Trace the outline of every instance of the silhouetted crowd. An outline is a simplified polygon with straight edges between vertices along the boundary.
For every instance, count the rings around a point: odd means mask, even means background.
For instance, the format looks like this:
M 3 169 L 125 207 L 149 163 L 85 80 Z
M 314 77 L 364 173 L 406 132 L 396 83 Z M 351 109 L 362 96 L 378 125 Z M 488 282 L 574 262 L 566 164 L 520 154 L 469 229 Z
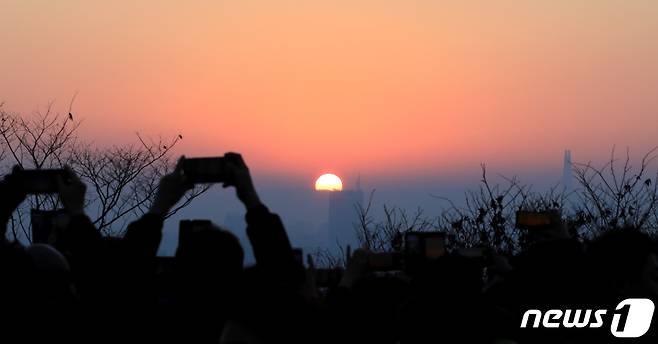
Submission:
M 360 249 L 349 252 L 345 269 L 315 269 L 310 259 L 306 268 L 288 237 L 280 218 L 261 203 L 247 167 L 240 154 L 226 153 L 222 173 L 223 187 L 233 187 L 246 210 L 247 235 L 257 264 L 244 268 L 244 249 L 234 235 L 207 221 L 183 221 L 175 257 L 164 258 L 156 256 L 166 215 L 194 185 L 185 175 L 183 157 L 173 172 L 162 178 L 150 211 L 128 225 L 120 238 L 103 236 L 84 212 L 86 186 L 70 169 L 56 178 L 56 190 L 64 213 L 47 242 L 26 246 L 5 237 L 14 212 L 29 193 L 17 167 L 0 182 L 0 212 L 5 230 L 0 247 L 0 282 L 1 342 L 219 343 L 573 343 L 656 342 L 655 325 L 639 338 L 616 338 L 612 332 L 623 333 L 642 321 L 633 305 L 617 308 L 624 299 L 656 299 L 658 291 L 658 252 L 655 242 L 648 235 L 631 228 L 610 230 L 586 243 L 571 237 L 560 220 L 527 228 L 532 244 L 516 255 L 500 255 L 489 249 L 446 249 L 442 243 L 427 241 L 423 250 L 383 254 Z

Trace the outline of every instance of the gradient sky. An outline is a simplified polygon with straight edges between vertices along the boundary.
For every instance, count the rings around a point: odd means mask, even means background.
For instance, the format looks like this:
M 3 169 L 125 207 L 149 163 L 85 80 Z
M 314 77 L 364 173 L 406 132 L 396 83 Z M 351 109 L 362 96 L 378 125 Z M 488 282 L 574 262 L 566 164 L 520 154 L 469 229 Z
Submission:
M 185 136 L 180 151 L 190 155 L 220 154 L 228 150 L 241 151 L 261 174 L 312 178 L 326 171 L 349 175 L 360 172 L 376 177 L 408 178 L 420 175 L 453 176 L 468 170 L 477 174 L 480 162 L 486 162 L 501 170 L 529 172 L 551 169 L 559 175 L 563 149 L 571 148 L 577 161 L 607 157 L 613 144 L 643 153 L 658 142 L 658 2 L 654 0 L 448 1 L 413 0 L 253 1 L 72 1 L 1 0 L 0 5 L 0 97 L 9 111 L 31 112 L 54 99 L 62 112 L 77 91 L 74 113 L 85 120 L 82 133 L 100 144 L 132 142 L 136 130 L 147 135 Z

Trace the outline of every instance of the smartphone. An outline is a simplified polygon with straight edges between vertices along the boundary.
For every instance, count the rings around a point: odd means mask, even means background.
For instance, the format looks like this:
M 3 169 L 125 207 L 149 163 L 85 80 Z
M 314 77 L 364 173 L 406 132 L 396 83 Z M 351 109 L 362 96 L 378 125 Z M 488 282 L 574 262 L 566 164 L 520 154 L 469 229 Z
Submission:
M 420 255 L 422 252 L 422 246 L 421 239 L 418 233 L 414 232 L 405 233 L 404 243 L 405 253 L 409 254 Z
M 516 227 L 520 229 L 527 229 L 535 227 L 541 227 L 553 225 L 556 221 L 559 216 L 555 211 L 543 211 L 539 212 L 535 211 L 516 211 Z
M 16 179 L 22 189 L 29 194 L 52 194 L 58 192 L 57 178 L 68 179 L 68 172 L 63 169 L 36 169 L 34 170 L 21 170 L 16 172 Z
M 179 247 L 185 246 L 189 244 L 195 234 L 201 231 L 212 227 L 212 222 L 209 220 L 181 220 L 179 223 Z
M 405 256 L 415 256 L 427 259 L 435 259 L 446 255 L 445 240 L 445 234 L 438 232 L 407 232 L 405 235 Z
M 224 157 L 204 157 L 202 158 L 185 158 L 183 161 L 183 173 L 190 183 L 219 183 L 226 180 L 226 166 Z
M 447 254 L 445 242 L 445 234 L 438 232 L 406 232 L 404 238 L 404 259 L 405 271 L 409 274 L 413 274 L 421 270 L 430 262 L 434 261 Z
M 32 243 L 38 243 L 53 244 L 56 239 L 55 237 L 57 233 L 57 227 L 67 221 L 68 214 L 66 210 L 62 209 L 58 210 L 44 210 L 32 209 L 30 213 L 32 238 Z
M 436 259 L 446 255 L 445 240 L 445 236 L 441 233 L 425 233 L 426 235 L 424 239 L 424 253 L 426 259 Z

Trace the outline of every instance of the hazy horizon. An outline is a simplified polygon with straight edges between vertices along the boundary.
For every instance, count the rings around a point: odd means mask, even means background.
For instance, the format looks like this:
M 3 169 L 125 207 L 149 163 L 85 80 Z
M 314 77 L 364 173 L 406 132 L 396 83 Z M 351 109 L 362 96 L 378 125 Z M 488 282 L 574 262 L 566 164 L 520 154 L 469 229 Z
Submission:
M 303 227 L 311 213 L 320 227 L 322 206 L 309 201 L 315 178 L 329 171 L 342 177 L 349 188 L 360 173 L 365 191 L 377 188 L 376 201 L 406 208 L 421 206 L 432 210 L 439 201 L 428 194 L 457 197 L 480 180 L 480 163 L 485 163 L 492 175 L 517 176 L 527 184 L 552 185 L 560 180 L 564 149 L 572 150 L 574 162 L 606 162 L 614 145 L 622 155 L 627 146 L 636 158 L 658 144 L 655 133 L 658 124 L 658 1 L 589 0 L 537 2 L 514 0 L 498 2 L 341 0 L 329 2 L 258 1 L 186 2 L 151 0 L 116 2 L 10 0 L 0 3 L 0 40 L 2 44 L 0 98 L 5 110 L 29 115 L 54 101 L 54 110 L 65 114 L 72 97 L 74 118 L 83 121 L 79 137 L 103 147 L 136 142 L 135 132 L 148 137 L 183 137 L 173 154 L 215 156 L 230 151 L 242 152 L 267 203 L 292 226 Z M 240 210 L 236 202 L 215 189 L 180 214 L 202 218 L 213 202 L 227 203 L 226 211 L 213 212 L 217 222 Z M 304 209 L 304 216 L 296 216 L 295 209 Z
M 328 197 L 329 192 L 313 190 L 314 178 L 284 179 L 261 175 L 255 170 L 254 181 L 263 201 L 273 211 L 280 215 L 288 231 L 293 246 L 304 248 L 306 252 L 317 249 L 337 249 L 337 243 L 329 237 L 327 222 L 329 218 Z M 383 216 L 383 205 L 402 209 L 411 214 L 419 208 L 430 218 L 436 218 L 451 205 L 437 197 L 446 197 L 458 205 L 462 204 L 466 191 L 475 191 L 479 188 L 482 175 L 481 167 L 477 165 L 459 178 L 454 177 L 442 178 L 406 179 L 368 178 L 367 173 L 360 173 L 361 187 L 364 193 L 364 202 L 367 202 L 372 192 L 372 214 L 374 220 L 381 220 Z M 216 184 L 211 190 L 168 220 L 165 225 L 164 236 L 160 251 L 160 255 L 173 255 L 176 249 L 177 239 L 178 221 L 182 219 L 209 219 L 227 228 L 238 236 L 244 247 L 250 247 L 242 220 L 246 211 L 236 198 L 233 188 L 225 189 Z M 543 192 L 560 185 L 562 175 L 562 156 L 557 158 L 559 167 L 532 174 L 508 174 L 498 171 L 487 165 L 487 175 L 492 184 L 506 185 L 505 177 L 517 177 L 521 183 L 532 186 L 534 191 Z M 346 190 L 354 189 L 357 177 L 341 176 Z M 247 249 L 247 263 L 252 261 L 251 253 Z M 357 223 L 356 208 L 352 220 Z

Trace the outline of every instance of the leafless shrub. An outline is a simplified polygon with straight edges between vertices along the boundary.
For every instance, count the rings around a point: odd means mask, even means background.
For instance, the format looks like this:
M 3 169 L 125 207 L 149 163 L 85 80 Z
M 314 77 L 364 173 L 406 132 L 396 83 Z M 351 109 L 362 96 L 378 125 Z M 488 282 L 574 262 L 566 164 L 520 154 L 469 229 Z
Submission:
M 346 266 L 346 250 L 340 245 L 338 252 L 333 251 L 326 248 L 318 248 L 311 254 L 316 268 L 325 269 L 344 269 Z
M 454 202 L 444 197 L 437 197 L 449 203 L 449 207 L 443 211 L 438 220 L 438 227 L 447 233 L 451 245 L 462 247 L 473 247 L 482 246 L 491 247 L 502 252 L 512 252 L 516 250 L 519 244 L 520 233 L 514 226 L 515 212 L 525 206 L 529 206 L 529 201 L 532 195 L 531 187 L 521 184 L 517 177 L 509 178 L 503 177 L 505 184 L 491 184 L 487 176 L 486 166 L 482 165 L 482 177 L 480 185 L 477 191 L 469 191 L 465 192 L 464 206 L 456 206 Z
M 613 228 L 632 227 L 655 233 L 657 224 L 658 185 L 656 183 L 658 172 L 649 172 L 650 165 L 656 157 L 656 148 L 652 149 L 642 157 L 637 168 L 632 167 L 629 149 L 627 149 L 624 161 L 620 166 L 613 147 L 610 159 L 607 163 L 599 167 L 590 162 L 575 165 L 574 172 L 581 189 L 578 193 L 578 201 L 575 207 L 575 218 L 581 224 L 583 235 L 590 236 L 598 234 L 601 230 Z
M 384 218 L 376 221 L 371 214 L 373 192 L 366 207 L 357 207 L 357 237 L 364 246 L 373 250 L 389 251 L 394 249 L 393 244 L 406 230 L 429 230 L 445 232 L 448 236 L 450 247 L 489 247 L 502 253 L 514 253 L 526 247 L 525 232 L 515 228 L 515 215 L 518 210 L 540 211 L 549 210 L 560 211 L 570 230 L 573 237 L 584 240 L 594 237 L 604 230 L 615 228 L 633 227 L 655 235 L 658 227 L 658 171 L 652 173 L 651 164 L 655 159 L 658 148 L 652 149 L 643 156 L 635 168 L 632 164 L 628 149 L 623 163 L 619 164 L 613 147 L 610 160 L 600 168 L 590 162 L 575 164 L 573 170 L 578 186 L 570 193 L 558 184 L 543 192 L 535 192 L 530 185 L 522 184 L 517 177 L 509 178 L 502 176 L 503 184 L 492 184 L 488 179 L 486 167 L 482 164 L 482 178 L 478 189 L 466 191 L 463 205 L 458 205 L 450 199 L 432 195 L 448 204 L 435 221 L 424 217 L 422 209 L 417 209 L 413 216 L 408 216 L 404 210 L 384 205 Z
M 374 252 L 388 252 L 394 250 L 396 245 L 400 242 L 405 232 L 414 231 L 426 231 L 434 229 L 434 221 L 425 215 L 423 209 L 417 208 L 411 215 L 404 209 L 383 205 L 384 217 L 382 221 L 374 221 L 372 215 L 372 203 L 375 191 L 373 190 L 370 194 L 368 202 L 366 206 L 359 204 L 355 205 L 358 221 L 355 228 L 358 241 L 362 247 Z
M 14 164 L 26 169 L 43 169 L 60 168 L 66 165 L 73 169 L 88 186 L 87 203 L 87 210 L 97 228 L 107 235 L 120 235 L 128 222 L 146 212 L 154 198 L 160 178 L 171 170 L 175 164 L 172 155 L 173 150 L 182 138 L 181 134 L 172 139 L 147 140 L 137 134 L 137 143 L 103 148 L 94 147 L 92 143 L 82 141 L 76 133 L 82 123 L 73 116 L 71 100 L 68 113 L 64 115 L 53 112 L 53 103 L 49 103 L 44 113 L 39 111 L 30 116 L 6 112 L 0 106 L 0 157 L 4 170 L 8 172 Z M 25 205 L 18 209 L 11 221 L 11 230 L 15 238 L 22 237 L 29 241 L 31 236 L 29 216 L 29 209 L 57 209 L 60 205 L 58 198 L 53 195 L 31 195 Z M 185 200 L 166 216 L 169 216 L 186 206 L 195 198 L 207 190 L 207 186 L 198 186 L 188 194 Z

